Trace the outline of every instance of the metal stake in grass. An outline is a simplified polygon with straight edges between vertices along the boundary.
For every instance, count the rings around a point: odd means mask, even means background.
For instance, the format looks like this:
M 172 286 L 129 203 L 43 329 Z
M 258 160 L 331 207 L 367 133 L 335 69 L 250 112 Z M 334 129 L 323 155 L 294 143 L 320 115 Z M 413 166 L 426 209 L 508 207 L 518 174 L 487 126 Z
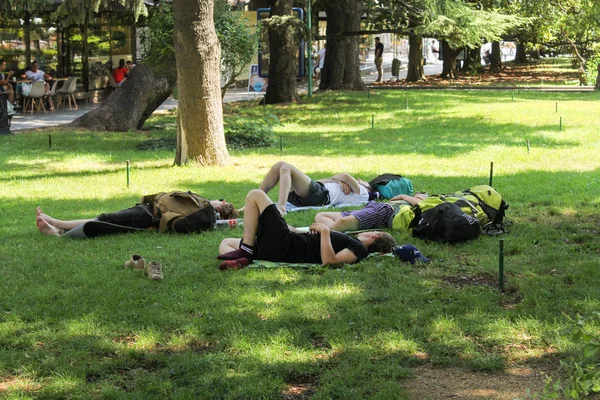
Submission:
M 374 114 L 372 114 L 371 127 L 371 129 L 374 129 Z
M 368 89 L 367 94 L 368 99 L 370 99 L 371 95 L 370 97 L 370 89 L 369 91 Z
M 492 186 L 493 178 L 493 162 L 490 162 L 490 169 L 489 182 L 489 186 Z
M 562 117 L 560 117 L 559 124 L 559 131 L 562 131 Z
M 49 150 L 51 150 L 52 146 L 52 141 L 50 133 L 48 136 L 48 140 Z
M 504 239 L 500 239 L 499 244 L 499 269 L 498 282 L 499 290 L 504 293 Z
M 530 152 L 530 143 L 529 139 L 526 140 L 527 146 L 527 151 L 529 155 Z
M 283 149 L 283 139 L 281 135 L 280 137 L 280 151 L 284 150 Z
M 558 111 L 558 102 L 556 102 L 555 109 L 556 114 Z
M 130 160 L 127 160 L 126 163 L 126 171 L 127 183 L 127 187 L 131 186 L 130 185 Z
M 515 99 L 515 94 L 513 90 L 512 95 L 512 100 L 514 103 Z
M 408 110 L 408 98 L 405 98 L 405 110 Z

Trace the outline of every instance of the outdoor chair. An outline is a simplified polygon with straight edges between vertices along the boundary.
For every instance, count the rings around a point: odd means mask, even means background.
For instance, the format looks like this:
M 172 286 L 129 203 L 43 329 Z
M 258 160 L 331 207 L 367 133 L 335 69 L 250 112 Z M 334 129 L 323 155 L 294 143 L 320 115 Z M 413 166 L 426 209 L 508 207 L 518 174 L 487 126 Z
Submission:
M 74 104 L 75 109 L 79 109 L 75 99 L 74 94 L 76 87 L 78 77 L 68 77 L 64 84 L 60 89 L 56 90 L 56 94 L 58 97 L 57 109 L 62 104 L 66 97 L 68 100 L 70 109 L 73 109 Z M 73 105 L 71 103 L 72 100 Z
M 41 80 L 32 83 L 31 91 L 29 93 L 25 98 L 24 113 L 26 113 L 29 105 L 31 108 L 31 115 L 36 107 L 36 103 L 38 113 L 41 107 L 44 111 L 45 114 L 47 112 L 43 103 L 44 97 L 46 96 L 45 89 L 45 81 Z
M 53 99 L 56 95 L 57 86 L 59 82 L 58 80 L 55 80 L 52 85 L 48 94 L 46 95 L 49 101 L 50 106 L 51 108 L 52 106 L 51 111 L 56 111 L 56 108 L 53 103 Z

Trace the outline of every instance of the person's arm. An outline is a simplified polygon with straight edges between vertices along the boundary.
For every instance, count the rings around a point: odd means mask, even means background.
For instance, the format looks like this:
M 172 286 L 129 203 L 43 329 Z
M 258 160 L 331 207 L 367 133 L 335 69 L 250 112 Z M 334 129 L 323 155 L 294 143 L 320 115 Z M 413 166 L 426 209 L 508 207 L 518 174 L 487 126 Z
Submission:
M 320 249 L 322 265 L 345 263 L 355 263 L 359 258 L 349 249 L 345 249 L 337 253 L 334 250 L 331 241 L 330 230 L 326 225 L 319 223 L 313 223 L 310 228 L 311 231 L 320 233 L 320 244 L 321 249 Z
M 49 74 L 44 72 L 44 79 L 49 80 L 53 79 L 51 78 L 53 77 Z
M 15 72 L 11 70 L 6 74 L 4 75 L 5 79 L 4 80 L 0 80 L 0 85 L 4 86 L 9 84 L 9 81 L 14 73 Z
M 350 186 L 351 190 L 355 193 L 360 193 L 360 186 L 357 180 L 349 174 L 347 173 L 341 173 L 333 176 L 332 179 L 342 182 L 343 182 Z
M 416 197 L 415 197 L 402 194 L 394 197 L 389 200 L 391 201 L 395 201 L 402 200 L 407 202 L 412 205 L 416 205 L 422 201 L 423 200 Z

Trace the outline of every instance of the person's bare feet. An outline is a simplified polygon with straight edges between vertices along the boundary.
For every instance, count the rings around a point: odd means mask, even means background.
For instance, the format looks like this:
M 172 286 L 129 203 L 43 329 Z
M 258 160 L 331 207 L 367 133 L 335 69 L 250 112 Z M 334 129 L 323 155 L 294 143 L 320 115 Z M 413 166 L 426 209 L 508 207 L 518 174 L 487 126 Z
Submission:
M 42 219 L 51 225 L 55 223 L 55 220 L 51 217 L 47 215 L 42 211 L 41 207 L 37 207 L 36 210 L 36 218 L 40 218 Z
M 51 225 L 46 221 L 39 216 L 37 216 L 36 219 L 36 224 L 38 228 L 38 229 L 42 234 L 50 236 L 61 236 L 61 230 Z

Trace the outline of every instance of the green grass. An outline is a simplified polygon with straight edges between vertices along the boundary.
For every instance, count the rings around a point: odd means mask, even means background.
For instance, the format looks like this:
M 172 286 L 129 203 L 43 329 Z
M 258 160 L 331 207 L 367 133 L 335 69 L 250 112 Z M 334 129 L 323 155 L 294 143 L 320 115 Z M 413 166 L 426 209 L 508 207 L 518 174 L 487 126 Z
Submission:
M 219 168 L 171 167 L 173 154 L 167 151 L 137 151 L 135 145 L 147 139 L 174 136 L 173 130 L 152 130 L 142 133 L 76 133 L 57 130 L 0 137 L 0 396 L 19 398 L 278 398 L 288 385 L 309 384 L 314 398 L 406 398 L 406 378 L 418 364 L 462 367 L 477 371 L 502 371 L 507 365 L 555 361 L 577 350 L 559 332 L 568 325 L 565 316 L 598 310 L 600 203 L 600 142 L 597 125 L 598 93 L 518 93 L 513 103 L 510 92 L 385 91 L 367 97 L 361 93 L 324 93 L 294 105 L 268 107 L 284 124 L 276 129 L 285 147 L 231 152 L 231 165 Z M 340 269 L 218 271 L 216 258 L 219 241 L 228 236 L 241 237 L 241 230 L 220 230 L 186 237 L 146 233 L 80 241 L 39 235 L 34 224 L 34 208 L 39 205 L 51 216 L 63 219 L 85 218 L 131 206 L 144 194 L 177 189 L 191 190 L 210 198 L 225 198 L 241 206 L 246 193 L 257 186 L 269 167 L 282 158 L 318 179 L 344 170 L 367 180 L 382 172 L 398 172 L 412 179 L 416 189 L 441 194 L 488 182 L 490 161 L 494 162 L 494 185 L 510 205 L 507 216 L 514 224 L 505 239 L 508 292 L 503 295 L 489 285 L 456 285 L 449 282 L 468 276 L 494 283 L 498 260 L 498 237 L 483 237 L 469 244 L 449 245 L 421 242 L 405 232 L 393 233 L 400 243 L 414 243 L 433 262 L 417 267 L 386 258 L 374 258 Z M 157 283 L 120 266 L 133 252 L 164 264 L 165 280 Z M 315 212 L 291 213 L 287 218 L 292 225 L 307 226 Z M 260 116 L 263 107 L 238 106 L 241 113 Z M 155 117 L 149 124 L 169 127 L 174 117 Z M 125 160 L 132 160 L 131 187 L 126 187 Z M 52 134 L 53 149 L 48 149 L 48 133 Z M 403 110 L 406 95 L 410 110 Z

